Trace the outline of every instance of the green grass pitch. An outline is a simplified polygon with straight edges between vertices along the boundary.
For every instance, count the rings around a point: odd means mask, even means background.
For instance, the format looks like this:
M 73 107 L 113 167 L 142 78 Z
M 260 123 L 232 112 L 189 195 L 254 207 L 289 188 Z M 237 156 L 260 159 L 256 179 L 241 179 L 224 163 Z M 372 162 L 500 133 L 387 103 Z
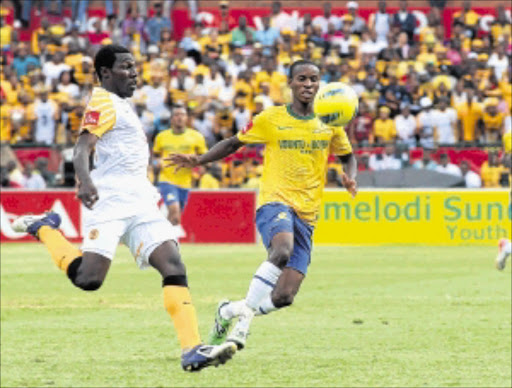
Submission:
M 104 286 L 98 292 L 86 293 L 71 286 L 67 278 L 57 270 L 41 244 L 3 244 L 1 250 L 1 387 L 28 386 L 72 387 L 269 386 L 349 386 L 434 386 L 511 387 L 511 279 L 510 262 L 503 273 L 493 267 L 496 248 L 490 247 L 315 247 L 310 272 L 293 306 L 283 311 L 255 318 L 247 347 L 225 366 L 190 375 L 181 370 L 179 349 L 172 324 L 163 307 L 159 274 L 152 270 L 139 271 L 125 246 L 120 247 Z M 184 245 L 182 249 L 203 338 L 207 336 L 218 300 L 224 297 L 235 298 L 243 297 L 254 271 L 266 254 L 260 245 Z

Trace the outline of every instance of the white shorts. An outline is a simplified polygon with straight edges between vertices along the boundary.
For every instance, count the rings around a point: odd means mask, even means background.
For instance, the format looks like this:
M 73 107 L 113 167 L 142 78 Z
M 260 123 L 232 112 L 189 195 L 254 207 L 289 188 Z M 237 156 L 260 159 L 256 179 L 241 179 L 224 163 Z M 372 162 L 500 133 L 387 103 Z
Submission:
M 144 269 L 149 267 L 149 257 L 154 250 L 165 241 L 172 240 L 179 243 L 171 224 L 155 206 L 155 211 L 139 214 L 121 219 L 116 219 L 109 221 L 94 222 L 88 223 L 85 219 L 84 230 L 84 240 L 81 248 L 82 252 L 90 252 L 98 254 L 112 260 L 115 254 L 119 241 L 128 246 L 136 262 L 140 269 Z

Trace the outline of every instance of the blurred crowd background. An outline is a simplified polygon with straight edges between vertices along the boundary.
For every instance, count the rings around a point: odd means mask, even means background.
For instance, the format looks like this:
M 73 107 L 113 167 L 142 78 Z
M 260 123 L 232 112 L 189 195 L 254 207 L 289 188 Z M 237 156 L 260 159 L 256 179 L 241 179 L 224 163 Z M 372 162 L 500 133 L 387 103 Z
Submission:
M 286 82 L 290 64 L 297 59 L 313 60 L 322 68 L 322 83 L 340 81 L 350 83 L 361 98 L 359 114 L 346 129 L 353 144 L 362 171 L 425 169 L 461 177 L 466 187 L 499 187 L 508 185 L 510 161 L 502 157 L 502 136 L 511 130 L 512 80 L 511 60 L 512 44 L 510 4 L 486 1 L 495 11 L 487 29 L 482 28 L 482 15 L 469 1 L 457 2 L 462 8 L 451 15 L 448 34 L 443 11 L 452 1 L 431 1 L 423 24 L 411 10 L 415 2 L 395 1 L 392 9 L 384 1 L 376 2 L 372 15 L 362 15 L 363 1 L 314 2 L 320 12 L 314 16 L 289 9 L 287 2 L 264 2 L 268 8 L 262 17 L 233 16 L 237 1 L 187 1 L 187 21 L 173 17 L 174 1 L 48 1 L 3 1 L 0 11 L 1 64 L 0 83 L 2 163 L 2 186 L 35 189 L 50 187 L 73 187 L 75 183 L 71 160 L 73 145 L 77 138 L 83 113 L 92 89 L 97 84 L 93 64 L 94 53 L 103 45 L 113 43 L 127 46 L 135 56 L 140 77 L 132 103 L 143 123 L 150 146 L 158 132 L 170 129 L 172 120 L 170 107 L 177 104 L 185 106 L 188 112 L 188 126 L 200 132 L 209 146 L 238 132 L 256 115 L 269 106 L 289 103 L 291 95 Z M 193 187 L 256 188 L 261 174 L 262 147 L 246 147 L 225 162 L 194 170 Z M 328 187 L 340 187 L 341 165 L 331 158 L 326 179 Z M 215 12 L 206 14 L 202 7 L 215 8 Z

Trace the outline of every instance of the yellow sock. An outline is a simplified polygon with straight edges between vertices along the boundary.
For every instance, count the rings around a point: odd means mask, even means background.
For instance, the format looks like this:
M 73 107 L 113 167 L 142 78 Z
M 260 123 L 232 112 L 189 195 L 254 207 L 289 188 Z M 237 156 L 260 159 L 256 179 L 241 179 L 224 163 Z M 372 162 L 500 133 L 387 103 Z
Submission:
M 164 305 L 172 319 L 182 349 L 189 349 L 201 343 L 201 341 L 198 330 L 198 324 L 195 309 L 191 301 L 191 297 L 188 287 L 168 285 L 163 287 Z
M 70 243 L 61 233 L 61 232 L 48 226 L 41 226 L 38 231 L 38 237 L 40 240 L 47 248 L 53 260 L 58 267 L 65 272 L 67 272 L 68 265 L 77 258 L 82 256 L 82 252 Z

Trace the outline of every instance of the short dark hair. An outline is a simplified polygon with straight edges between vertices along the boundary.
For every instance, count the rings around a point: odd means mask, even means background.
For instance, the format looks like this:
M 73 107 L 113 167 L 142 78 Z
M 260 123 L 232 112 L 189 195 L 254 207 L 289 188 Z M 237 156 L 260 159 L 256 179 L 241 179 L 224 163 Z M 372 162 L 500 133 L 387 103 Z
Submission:
M 173 112 L 177 109 L 185 109 L 185 112 L 186 110 L 188 114 L 188 112 L 187 108 L 184 104 L 180 103 L 175 103 L 177 104 L 173 104 L 171 108 L 171 112 Z
M 97 53 L 95 57 L 94 62 L 95 71 L 100 81 L 102 79 L 100 71 L 101 71 L 101 67 L 106 67 L 110 69 L 112 68 L 115 62 L 116 58 L 116 54 L 121 53 L 125 53 L 132 54 L 126 47 L 118 45 L 106 45 L 101 48 Z
M 289 69 L 289 73 L 288 77 L 290 80 L 293 79 L 294 70 L 298 67 L 306 65 L 311 65 L 317 67 L 320 72 L 320 67 L 315 63 L 311 61 L 307 60 L 298 60 L 294 62 L 293 62 Z

